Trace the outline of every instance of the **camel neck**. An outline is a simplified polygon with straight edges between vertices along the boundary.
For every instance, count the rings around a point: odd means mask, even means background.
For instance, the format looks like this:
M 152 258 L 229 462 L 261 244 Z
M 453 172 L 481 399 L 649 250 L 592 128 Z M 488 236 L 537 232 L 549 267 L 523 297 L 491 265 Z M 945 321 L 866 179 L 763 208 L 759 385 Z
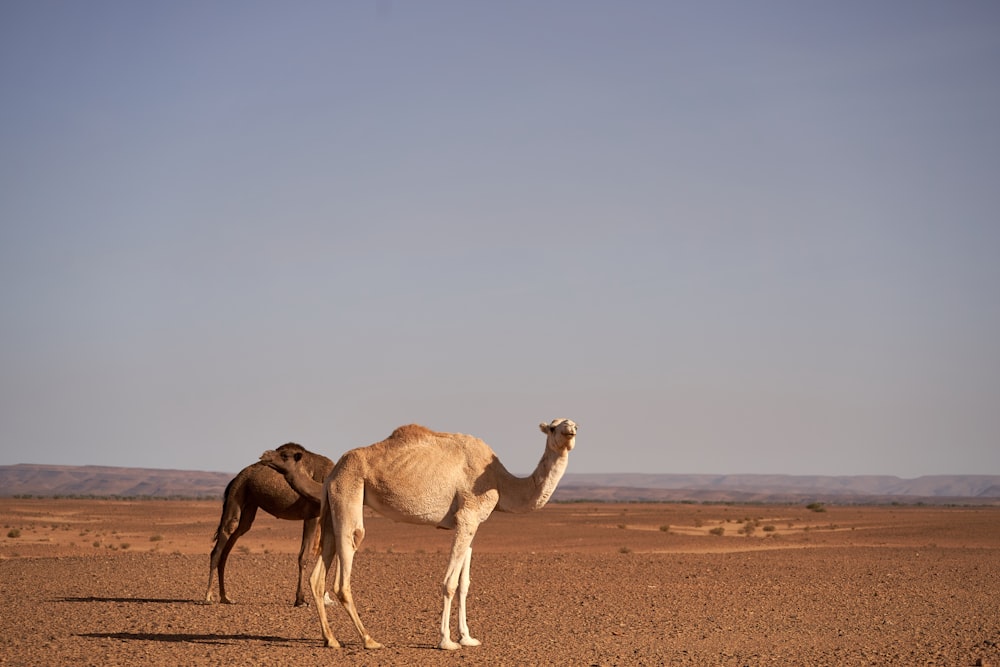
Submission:
M 522 513 L 539 509 L 547 503 L 565 472 L 568 461 L 568 452 L 559 453 L 547 448 L 535 470 L 530 476 L 523 478 L 508 474 L 504 476 L 503 483 L 498 490 L 500 494 L 497 511 Z
M 317 503 L 321 502 L 323 489 L 323 485 L 317 482 L 300 466 L 295 466 L 283 474 L 289 485 L 295 491 L 305 498 Z

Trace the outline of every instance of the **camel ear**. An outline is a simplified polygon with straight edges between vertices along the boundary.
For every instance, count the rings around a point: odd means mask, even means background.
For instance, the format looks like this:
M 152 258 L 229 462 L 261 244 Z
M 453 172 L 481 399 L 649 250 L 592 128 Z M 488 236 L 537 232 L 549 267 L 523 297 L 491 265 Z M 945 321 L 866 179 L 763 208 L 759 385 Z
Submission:
M 552 428 L 550 424 L 542 423 L 539 424 L 541 432 L 545 433 L 546 434 L 550 434 L 552 430 Z

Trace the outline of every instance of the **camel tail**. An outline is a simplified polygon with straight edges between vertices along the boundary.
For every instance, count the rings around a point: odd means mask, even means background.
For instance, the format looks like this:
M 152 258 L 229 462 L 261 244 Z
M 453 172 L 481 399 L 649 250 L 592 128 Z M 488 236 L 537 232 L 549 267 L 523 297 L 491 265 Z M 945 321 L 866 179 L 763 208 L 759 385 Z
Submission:
M 330 510 L 326 488 L 325 487 L 321 498 L 320 511 L 318 523 L 318 529 L 316 532 L 316 537 L 313 544 L 313 555 L 318 556 L 322 554 L 323 535 L 326 530 L 333 530 L 332 514 Z
M 212 542 L 218 542 L 227 519 L 228 511 L 232 502 L 233 496 L 231 492 L 233 486 L 236 482 L 239 476 L 235 477 L 228 483 L 224 492 L 224 503 L 219 524 L 214 533 L 212 538 Z

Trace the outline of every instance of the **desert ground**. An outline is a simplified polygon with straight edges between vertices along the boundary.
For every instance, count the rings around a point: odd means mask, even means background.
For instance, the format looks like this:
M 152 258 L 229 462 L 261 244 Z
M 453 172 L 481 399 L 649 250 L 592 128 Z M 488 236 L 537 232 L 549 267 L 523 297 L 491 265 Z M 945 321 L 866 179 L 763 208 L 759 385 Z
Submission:
M 450 653 L 437 650 L 442 581 L 451 533 L 368 516 L 368 535 L 355 562 L 354 593 L 368 630 L 386 648 L 366 652 L 340 606 L 329 607 L 331 625 L 345 648 L 324 648 L 315 609 L 292 607 L 301 524 L 261 515 L 230 557 L 226 585 L 237 605 L 204 604 L 211 537 L 219 520 L 221 501 L 0 498 L 0 665 L 204 665 L 227 664 L 288 665 L 1000 665 L 1000 507 L 827 506 L 813 509 L 787 505 L 559 503 L 527 515 L 495 514 L 481 528 L 474 545 L 468 622 L 483 645 Z

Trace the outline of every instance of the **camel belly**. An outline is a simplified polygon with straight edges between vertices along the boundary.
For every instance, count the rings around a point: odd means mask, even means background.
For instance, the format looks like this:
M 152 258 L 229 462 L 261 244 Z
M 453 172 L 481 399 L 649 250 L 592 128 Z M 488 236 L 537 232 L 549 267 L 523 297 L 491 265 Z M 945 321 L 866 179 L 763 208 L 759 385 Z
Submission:
M 446 518 L 454 513 L 454 497 L 418 498 L 405 498 L 380 496 L 366 492 L 365 497 L 365 504 L 383 516 L 398 522 L 431 525 L 436 525 L 444 522 Z

